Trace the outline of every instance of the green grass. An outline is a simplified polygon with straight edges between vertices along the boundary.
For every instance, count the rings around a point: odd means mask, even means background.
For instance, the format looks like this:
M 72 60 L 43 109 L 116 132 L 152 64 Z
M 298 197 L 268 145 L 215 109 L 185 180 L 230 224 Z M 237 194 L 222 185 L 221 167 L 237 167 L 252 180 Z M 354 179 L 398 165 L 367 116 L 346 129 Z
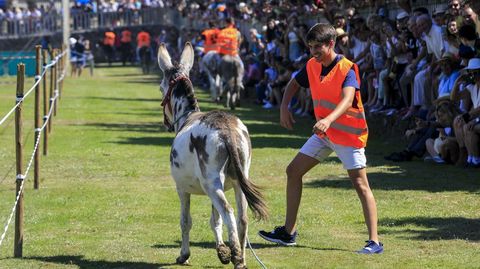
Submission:
M 49 142 L 49 154 L 41 158 L 41 188 L 33 191 L 33 171 L 28 175 L 25 189 L 24 259 L 13 259 L 13 222 L 0 251 L 0 268 L 182 268 L 173 264 L 180 250 L 179 204 L 173 181 L 169 173 L 169 152 L 173 134 L 167 133 L 162 125 L 158 76 L 142 76 L 136 68 L 97 69 L 95 77 L 67 78 Z M 312 121 L 298 118 L 295 131 L 284 130 L 278 124 L 278 110 L 267 111 L 245 103 L 235 113 L 245 122 L 250 131 L 254 149 L 250 178 L 264 187 L 271 214 L 270 221 L 261 223 L 250 222 L 249 237 L 257 254 L 268 268 L 472 268 L 480 265 L 480 177 L 478 171 L 426 164 L 421 161 L 396 164 L 384 162 L 383 156 L 392 151 L 401 149 L 405 143 L 397 136 L 389 137 L 374 125 L 367 150 L 369 179 L 378 203 L 380 237 L 385 244 L 384 255 L 363 256 L 352 253 L 362 246 L 367 236 L 359 201 L 339 161 L 333 156 L 306 175 L 300 213 L 298 247 L 280 247 L 267 243 L 256 235 L 259 229 L 268 229 L 283 223 L 285 200 L 285 168 L 309 135 Z M 215 253 L 212 233 L 209 226 L 210 202 L 206 196 L 192 196 L 191 268 L 232 268 L 220 264 Z M 0 231 L 13 206 L 15 185 L 14 121 L 10 120 L 0 127 Z M 25 144 L 25 166 L 33 144 L 33 94 L 25 104 L 24 140 Z M 14 105 L 15 84 L 0 84 L 0 117 Z M 225 109 L 210 102 L 204 90 L 196 90 L 202 110 Z M 247 256 L 249 268 L 261 268 L 249 250 Z M 228 193 L 229 200 L 233 203 L 233 194 Z M 26 85 L 33 85 L 30 78 Z

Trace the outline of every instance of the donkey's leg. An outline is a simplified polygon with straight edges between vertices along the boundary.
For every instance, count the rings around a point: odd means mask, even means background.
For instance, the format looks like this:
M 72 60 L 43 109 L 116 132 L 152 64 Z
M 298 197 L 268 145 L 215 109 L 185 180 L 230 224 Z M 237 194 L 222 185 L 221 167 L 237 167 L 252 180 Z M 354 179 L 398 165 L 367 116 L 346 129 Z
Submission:
M 190 194 L 182 191 L 177 190 L 180 200 L 181 206 L 181 210 L 180 223 L 182 234 L 182 243 L 180 255 L 176 260 L 176 264 L 188 264 L 188 259 L 190 255 L 189 234 L 190 230 L 192 226 L 192 221 L 190 213 Z
M 208 190 L 208 194 L 214 206 L 224 221 L 228 229 L 228 234 L 231 252 L 231 261 L 234 263 L 235 269 L 240 269 L 245 268 L 241 247 L 239 242 L 238 235 L 237 227 L 234 214 L 233 209 L 228 202 L 226 198 L 224 193 L 223 188 L 213 187 L 219 184 L 212 184 L 210 189 Z
M 222 95 L 221 84 L 222 83 L 221 78 L 219 74 L 215 74 L 215 87 L 216 101 L 219 102 L 221 98 Z
M 216 246 L 217 254 L 220 260 L 223 264 L 228 264 L 230 261 L 231 257 L 231 253 L 230 248 L 227 247 L 223 241 L 222 220 L 218 212 L 212 204 L 212 212 L 210 220 L 211 227 L 214 233 L 216 241 Z
M 242 257 L 245 265 L 246 264 L 245 253 L 246 243 L 248 232 L 248 221 L 247 210 L 248 204 L 244 194 L 240 188 L 239 184 L 235 184 L 234 187 L 237 209 L 238 210 L 237 215 L 237 221 L 239 241 L 241 246 L 242 252 Z

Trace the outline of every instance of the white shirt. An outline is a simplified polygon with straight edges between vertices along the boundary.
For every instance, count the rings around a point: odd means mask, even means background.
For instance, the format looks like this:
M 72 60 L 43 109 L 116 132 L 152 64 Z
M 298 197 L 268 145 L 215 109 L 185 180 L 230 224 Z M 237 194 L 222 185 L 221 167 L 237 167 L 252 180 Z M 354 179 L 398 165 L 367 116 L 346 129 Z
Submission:
M 435 24 L 432 24 L 431 28 L 428 34 L 423 33 L 422 38 L 426 43 L 428 53 L 434 55 L 436 59 L 437 60 L 441 59 L 443 53 L 445 48 L 444 47 L 444 43 L 442 31 L 442 28 Z
M 466 88 L 470 93 L 473 106 L 474 109 L 480 107 L 480 88 L 476 85 L 478 84 L 470 84 L 466 86 Z

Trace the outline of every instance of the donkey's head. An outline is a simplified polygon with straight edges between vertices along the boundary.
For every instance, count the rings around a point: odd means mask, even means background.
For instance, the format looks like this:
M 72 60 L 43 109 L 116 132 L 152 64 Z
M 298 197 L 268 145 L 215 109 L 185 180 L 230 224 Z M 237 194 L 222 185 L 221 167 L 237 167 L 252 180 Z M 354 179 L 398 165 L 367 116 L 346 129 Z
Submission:
M 177 131 L 183 124 L 187 115 L 191 112 L 198 110 L 198 106 L 194 95 L 193 86 L 189 78 L 189 72 L 193 65 L 194 59 L 194 53 L 192 45 L 188 42 L 187 42 L 181 55 L 180 62 L 174 65 L 172 63 L 170 55 L 167 50 L 165 44 L 161 44 L 158 51 L 158 64 L 164 75 L 161 84 L 163 95 L 162 105 L 164 109 L 164 124 L 168 127 L 170 131 Z

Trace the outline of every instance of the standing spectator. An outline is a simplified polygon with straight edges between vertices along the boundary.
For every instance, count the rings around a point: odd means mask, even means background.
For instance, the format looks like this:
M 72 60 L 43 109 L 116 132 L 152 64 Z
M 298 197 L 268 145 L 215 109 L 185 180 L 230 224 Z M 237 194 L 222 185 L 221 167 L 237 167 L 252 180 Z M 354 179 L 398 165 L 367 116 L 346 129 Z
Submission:
M 110 29 L 104 33 L 103 45 L 104 53 L 110 67 L 115 57 L 115 49 L 114 47 L 115 43 L 116 35 L 113 31 L 113 29 Z
M 128 28 L 124 28 L 122 32 L 121 31 L 120 45 L 120 49 L 122 62 L 123 66 L 125 66 L 127 61 L 133 62 L 132 44 L 132 33 Z

